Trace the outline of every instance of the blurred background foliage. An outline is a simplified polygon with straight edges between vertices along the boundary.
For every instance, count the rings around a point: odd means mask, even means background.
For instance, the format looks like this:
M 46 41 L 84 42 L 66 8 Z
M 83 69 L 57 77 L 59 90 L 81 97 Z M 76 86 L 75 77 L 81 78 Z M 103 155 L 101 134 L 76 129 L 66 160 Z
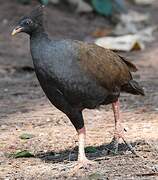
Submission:
M 90 37 L 91 42 L 93 40 L 96 44 L 113 50 L 124 51 L 143 50 L 147 43 L 151 42 L 155 39 L 154 34 L 158 28 L 151 21 L 150 13 L 148 12 L 142 13 L 136 10 L 137 9 L 132 9 L 132 5 L 135 5 L 135 7 L 141 6 L 144 7 L 144 5 L 150 7 L 155 0 L 35 0 L 43 5 L 52 5 L 50 4 L 59 5 L 65 5 L 64 8 L 70 9 L 70 12 L 74 11 L 77 13 L 89 13 L 94 12 L 100 15 L 106 17 L 103 19 L 109 19 L 110 23 L 114 25 L 111 29 L 104 28 L 98 29 L 91 34 L 95 38 L 100 38 L 95 40 Z M 16 0 L 20 3 L 25 4 L 31 4 L 32 0 Z
M 78 12 L 88 12 L 93 11 L 93 10 L 102 15 L 109 16 L 111 16 L 113 12 L 126 12 L 126 9 L 124 0 L 37 0 L 43 5 L 47 5 L 49 3 L 57 4 L 59 3 L 66 2 L 70 4 L 72 4 L 78 6 Z M 20 3 L 25 4 L 30 4 L 32 0 L 16 0 Z

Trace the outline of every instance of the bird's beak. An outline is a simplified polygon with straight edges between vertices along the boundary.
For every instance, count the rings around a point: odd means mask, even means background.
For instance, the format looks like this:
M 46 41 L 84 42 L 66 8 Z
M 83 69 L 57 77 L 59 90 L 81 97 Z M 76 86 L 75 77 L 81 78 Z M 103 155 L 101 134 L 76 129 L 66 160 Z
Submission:
M 24 27 L 18 26 L 12 31 L 11 35 L 13 36 L 17 34 L 18 33 L 22 32 L 23 28 Z

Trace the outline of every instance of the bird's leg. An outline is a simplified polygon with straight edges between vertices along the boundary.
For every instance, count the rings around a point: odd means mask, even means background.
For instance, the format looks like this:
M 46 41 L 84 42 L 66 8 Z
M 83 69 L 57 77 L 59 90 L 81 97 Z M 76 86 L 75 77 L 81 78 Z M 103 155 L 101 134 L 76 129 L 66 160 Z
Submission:
M 84 126 L 83 128 L 79 129 L 78 131 L 77 129 L 78 135 L 78 141 L 79 145 L 78 156 L 78 163 L 82 166 L 84 167 L 85 165 L 85 167 L 93 163 L 94 162 L 92 162 L 89 160 L 87 158 L 85 154 L 85 148 L 86 134 L 86 130 Z
M 78 153 L 78 159 L 77 164 L 74 168 L 73 170 L 74 172 L 81 168 L 89 168 L 89 166 L 93 164 L 93 161 L 88 160 L 85 154 L 85 148 L 86 132 L 85 127 L 82 128 L 78 130 L 77 129 L 78 137 L 79 146 Z
M 90 168 L 90 165 L 94 164 L 94 162 L 87 159 L 86 155 L 85 154 L 85 147 L 86 131 L 84 126 L 83 128 L 82 128 L 78 130 L 77 129 L 78 137 L 78 143 L 79 141 L 78 147 L 79 145 L 78 154 L 78 159 L 77 164 L 76 162 L 74 167 L 73 165 L 73 169 L 69 172 L 72 176 L 73 175 L 77 172 L 78 172 L 78 170 L 82 168 L 86 169 Z
M 78 144 L 79 148 L 78 153 L 78 161 L 81 162 L 87 160 L 85 153 L 85 146 L 86 132 L 85 127 L 84 127 L 81 129 L 77 130 L 78 134 Z
M 115 101 L 117 102 L 112 103 L 112 108 L 114 113 L 115 127 L 114 136 L 112 140 L 111 144 L 113 147 L 114 153 L 117 153 L 118 149 L 118 145 L 120 137 L 123 136 L 124 132 L 123 133 L 123 129 L 121 125 L 120 110 L 120 108 L 119 101 Z
M 125 131 L 121 124 L 120 111 L 120 107 L 119 100 L 115 101 L 117 102 L 112 103 L 112 108 L 114 113 L 115 127 L 114 136 L 111 143 L 110 142 L 110 146 L 111 146 L 109 150 L 112 149 L 111 151 L 115 153 L 119 152 L 118 151 L 118 147 L 119 139 L 121 138 L 127 146 L 132 153 L 135 154 L 136 154 L 132 146 L 125 140 L 124 131 Z

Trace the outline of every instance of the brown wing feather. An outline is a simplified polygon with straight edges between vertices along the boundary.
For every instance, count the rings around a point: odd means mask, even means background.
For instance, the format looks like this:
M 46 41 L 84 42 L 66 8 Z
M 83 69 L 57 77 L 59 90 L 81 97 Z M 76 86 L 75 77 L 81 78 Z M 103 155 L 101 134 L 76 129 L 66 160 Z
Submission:
M 131 81 L 132 77 L 130 73 L 128 65 L 122 60 L 122 58 L 112 51 L 101 47 L 94 44 L 88 44 L 80 42 L 78 42 L 79 44 L 80 49 L 79 56 L 79 63 L 86 72 L 87 73 L 91 75 L 95 79 L 96 79 L 99 84 L 106 88 L 110 90 L 112 90 L 116 88 L 120 88 L 123 84 L 126 84 L 130 79 Z
M 138 70 L 136 66 L 124 57 L 120 55 L 118 55 L 126 64 L 131 72 L 136 72 Z

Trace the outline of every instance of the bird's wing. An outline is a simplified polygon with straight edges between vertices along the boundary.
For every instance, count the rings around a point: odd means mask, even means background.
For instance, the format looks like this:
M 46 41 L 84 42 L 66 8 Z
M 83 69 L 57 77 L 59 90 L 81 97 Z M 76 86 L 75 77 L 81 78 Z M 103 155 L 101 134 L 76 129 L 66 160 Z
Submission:
M 124 57 L 120 55 L 118 55 L 126 64 L 128 67 L 131 73 L 132 72 L 136 72 L 138 70 L 136 66 Z
M 136 67 L 131 63 L 123 58 L 112 51 L 101 47 L 94 44 L 88 44 L 80 42 L 76 42 L 79 44 L 79 56 L 78 60 L 79 64 L 84 70 L 84 71 L 90 75 L 102 86 L 108 89 L 115 89 L 116 87 L 120 87 L 125 84 L 129 82 L 128 81 L 132 79 L 132 77 L 130 71 L 136 71 Z

